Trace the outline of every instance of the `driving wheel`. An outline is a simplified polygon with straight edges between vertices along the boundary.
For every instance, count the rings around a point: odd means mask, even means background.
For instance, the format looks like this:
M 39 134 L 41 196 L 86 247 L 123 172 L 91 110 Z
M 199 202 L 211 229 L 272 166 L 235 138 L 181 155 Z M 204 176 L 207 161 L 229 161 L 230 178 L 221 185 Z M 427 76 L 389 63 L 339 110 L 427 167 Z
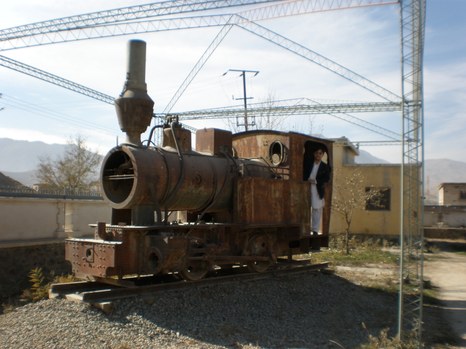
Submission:
M 187 281 L 195 281 L 203 279 L 209 270 L 210 268 L 209 263 L 206 261 L 194 260 L 187 260 L 185 265 L 183 269 L 180 271 L 180 275 Z
M 247 265 L 249 270 L 253 272 L 265 272 L 269 268 L 272 263 L 270 256 L 270 245 L 269 241 L 266 236 L 260 235 L 255 235 L 250 238 L 248 245 L 248 251 L 250 256 L 269 257 L 265 260 L 250 261 Z

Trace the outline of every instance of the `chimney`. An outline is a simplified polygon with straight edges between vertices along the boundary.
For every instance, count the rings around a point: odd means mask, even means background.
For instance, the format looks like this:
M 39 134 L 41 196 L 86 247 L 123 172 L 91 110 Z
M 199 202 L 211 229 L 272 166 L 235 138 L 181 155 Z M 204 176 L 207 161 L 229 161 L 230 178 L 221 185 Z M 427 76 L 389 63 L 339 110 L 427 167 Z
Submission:
M 127 135 L 126 142 L 132 144 L 139 146 L 141 145 L 141 134 L 145 132 L 151 121 L 153 114 L 153 109 L 154 103 L 147 93 L 147 88 L 145 80 L 146 50 L 146 43 L 141 40 L 130 40 L 128 43 L 128 62 L 126 80 L 122 91 L 119 98 L 115 99 L 115 106 L 119 124 L 121 129 Z

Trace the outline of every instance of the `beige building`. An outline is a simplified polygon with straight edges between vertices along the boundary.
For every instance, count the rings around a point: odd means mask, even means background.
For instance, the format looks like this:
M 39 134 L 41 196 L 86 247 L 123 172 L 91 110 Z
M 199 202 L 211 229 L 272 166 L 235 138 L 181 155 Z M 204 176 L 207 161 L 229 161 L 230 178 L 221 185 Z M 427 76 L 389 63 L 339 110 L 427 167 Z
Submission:
M 449 205 L 456 206 L 461 206 L 466 205 L 466 183 L 441 183 L 439 187 L 439 205 L 443 205 L 445 206 Z
M 355 176 L 361 191 L 366 193 L 370 191 L 377 192 L 377 203 L 365 200 L 362 206 L 353 210 L 350 231 L 356 234 L 362 234 L 386 236 L 399 236 L 400 228 L 400 176 L 401 170 L 399 164 L 355 164 L 355 158 L 360 154 L 358 150 L 347 138 L 343 137 L 335 140 L 333 151 L 333 200 L 332 207 L 336 201 L 336 196 L 339 190 L 335 190 L 338 183 L 346 183 L 348 177 Z M 344 217 L 333 208 L 330 225 L 330 233 L 340 233 L 345 231 L 346 225 Z

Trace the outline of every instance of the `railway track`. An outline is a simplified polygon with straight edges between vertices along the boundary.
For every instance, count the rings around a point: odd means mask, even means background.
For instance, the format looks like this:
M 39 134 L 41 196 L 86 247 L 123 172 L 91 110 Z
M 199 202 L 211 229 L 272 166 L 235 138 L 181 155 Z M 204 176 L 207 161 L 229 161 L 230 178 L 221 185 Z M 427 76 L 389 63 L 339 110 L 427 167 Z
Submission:
M 62 298 L 73 301 L 88 303 L 105 312 L 111 312 L 115 300 L 133 297 L 152 297 L 156 292 L 217 284 L 220 283 L 258 280 L 267 278 L 284 276 L 292 274 L 323 270 L 328 268 L 328 263 L 311 264 L 308 260 L 302 261 L 296 261 L 280 260 L 274 267 L 269 270 L 262 273 L 251 273 L 244 267 L 214 270 L 201 280 L 188 282 L 183 280 L 176 274 L 170 274 L 159 277 L 150 276 L 135 278 L 127 278 L 122 280 L 112 279 L 52 284 L 49 293 L 49 298 Z

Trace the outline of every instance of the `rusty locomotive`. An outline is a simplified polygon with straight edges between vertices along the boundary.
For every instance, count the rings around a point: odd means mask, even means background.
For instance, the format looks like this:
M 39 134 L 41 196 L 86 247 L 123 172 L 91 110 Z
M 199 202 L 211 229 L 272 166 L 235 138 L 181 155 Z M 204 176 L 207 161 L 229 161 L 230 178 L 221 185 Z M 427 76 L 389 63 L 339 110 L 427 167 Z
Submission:
M 233 134 L 228 131 L 213 128 L 197 130 L 195 152 L 191 146 L 191 133 L 174 118 L 165 122 L 161 146 L 144 145 L 139 138 L 151 123 L 153 102 L 147 94 L 145 79 L 145 42 L 133 39 L 130 43 L 127 79 L 122 94 L 115 102 L 120 127 L 127 135 L 127 142 L 110 150 L 103 162 L 100 178 L 104 198 L 112 207 L 111 224 L 100 222 L 96 224 L 94 238 L 68 238 L 65 244 L 65 257 L 71 263 L 73 271 L 78 277 L 102 280 L 116 280 L 131 276 L 177 273 L 187 280 L 199 280 L 214 267 L 228 268 L 237 265 L 244 265 L 256 272 L 264 272 L 282 256 L 290 258 L 294 254 L 308 252 L 312 249 L 328 245 L 328 232 L 330 216 L 331 181 L 326 192 L 326 206 L 323 215 L 321 232 L 316 236 L 310 235 L 310 185 L 303 177 L 304 167 L 312 158 L 313 151 L 318 147 L 326 148 L 326 162 L 331 163 L 331 141 L 308 136 L 300 133 L 257 130 Z

